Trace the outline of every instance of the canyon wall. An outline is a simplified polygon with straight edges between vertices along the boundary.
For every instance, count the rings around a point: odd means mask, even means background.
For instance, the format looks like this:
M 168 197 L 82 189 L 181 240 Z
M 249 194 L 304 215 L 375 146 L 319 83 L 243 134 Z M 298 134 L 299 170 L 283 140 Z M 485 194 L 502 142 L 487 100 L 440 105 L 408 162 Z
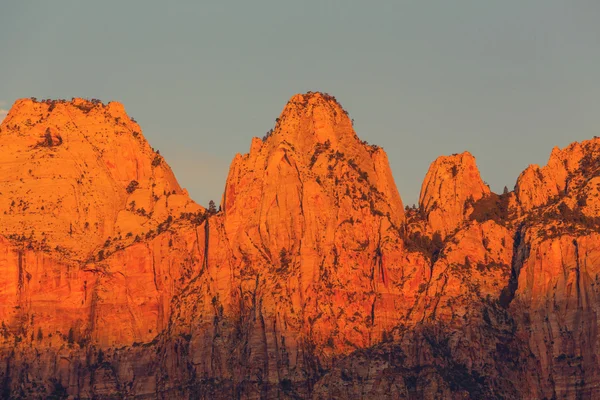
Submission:
M 469 152 L 435 159 L 426 175 L 417 209 L 404 208 L 383 149 L 359 140 L 347 114 L 334 97 L 320 92 L 293 96 L 266 137 L 252 139 L 249 153 L 235 156 L 226 181 L 220 211 L 207 210 L 193 202 L 177 182 L 164 158 L 145 141 L 139 126 L 119 104 L 77 99 L 70 101 L 18 100 L 0 126 L 0 384 L 3 397 L 42 398 L 249 398 L 598 398 L 598 271 L 600 263 L 600 140 L 596 139 L 553 150 L 547 167 L 530 166 L 519 176 L 514 192 L 493 194 L 481 178 L 474 158 Z

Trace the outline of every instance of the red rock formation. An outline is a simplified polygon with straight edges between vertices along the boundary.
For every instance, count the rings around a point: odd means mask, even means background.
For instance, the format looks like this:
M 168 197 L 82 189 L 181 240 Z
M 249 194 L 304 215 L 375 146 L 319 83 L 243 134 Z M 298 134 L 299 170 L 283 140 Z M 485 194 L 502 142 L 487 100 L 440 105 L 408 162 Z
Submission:
M 528 249 L 521 260 L 517 291 L 511 307 L 518 317 L 520 334 L 529 339 L 530 348 L 534 357 L 539 360 L 542 379 L 539 388 L 539 397 L 584 398 L 593 398 L 597 396 L 596 388 L 599 381 L 598 368 L 598 306 L 599 292 L 596 287 L 599 279 L 600 253 L 598 232 L 587 235 L 575 237 L 567 234 L 548 240 L 526 237 L 525 242 Z
M 85 259 L 93 255 L 108 238 L 125 237 L 127 233 L 140 234 L 154 228 L 170 214 L 176 215 L 180 212 L 196 212 L 200 207 L 192 202 L 178 184 L 170 169 L 161 156 L 150 147 L 143 137 L 139 125 L 128 117 L 121 104 L 112 102 L 107 105 L 80 99 L 71 101 L 37 102 L 27 99 L 16 101 L 0 127 L 0 173 L 3 180 L 0 201 L 0 233 L 9 237 L 23 237 L 41 243 L 51 249 L 59 248 L 67 252 L 70 258 Z
M 536 165 L 531 165 L 519 176 L 515 190 L 518 201 L 524 211 L 529 211 L 536 207 L 546 205 L 551 199 L 561 196 L 582 179 L 589 178 L 589 171 L 581 171 L 581 161 L 587 164 L 586 168 L 594 168 L 594 161 L 597 156 L 599 143 L 598 138 L 580 143 L 574 143 L 562 150 L 555 147 L 552 151 L 547 165 L 541 168 Z
M 419 201 L 420 210 L 426 215 L 427 221 L 433 232 L 439 232 L 444 237 L 451 233 L 463 223 L 469 216 L 468 200 L 474 202 L 479 200 L 490 193 L 490 189 L 481 178 L 474 158 L 468 151 L 460 154 L 439 157 L 432 163 L 425 177 L 421 190 Z
M 414 298 L 413 291 L 402 292 L 405 287 L 418 287 L 425 279 L 426 263 L 422 256 L 403 254 L 400 227 L 404 220 L 403 209 L 383 150 L 360 142 L 352 130 L 350 121 L 334 98 L 317 93 L 294 96 L 284 109 L 272 134 L 263 141 L 254 138 L 249 154 L 234 158 L 223 198 L 223 215 L 210 219 L 203 237 L 207 242 L 206 269 L 190 287 L 190 294 L 180 296 L 170 335 L 192 332 L 190 344 L 191 361 L 196 375 L 230 380 L 236 388 L 243 380 L 256 384 L 257 375 L 263 383 L 262 391 L 267 392 L 282 381 L 304 381 L 302 391 L 309 390 L 320 370 L 341 354 L 375 343 L 398 323 Z M 219 351 L 214 349 L 215 337 L 219 337 Z M 240 368 L 231 368 L 232 357 Z M 240 347 L 240 341 L 249 347 Z
M 82 100 L 46 102 L 19 100 L 0 127 L 0 298 L 0 397 L 59 397 L 66 393 L 77 397 L 238 398 L 597 398 L 598 392 L 598 268 L 600 264 L 599 141 L 592 140 L 554 151 L 546 168 L 530 168 L 520 175 L 514 192 L 497 197 L 483 182 L 470 153 L 438 158 L 430 167 L 421 191 L 420 209 L 405 213 L 383 150 L 359 141 L 345 112 L 333 97 L 318 92 L 293 96 L 267 138 L 252 140 L 249 153 L 233 159 L 222 200 L 222 212 L 212 214 L 190 200 L 160 155 L 145 142 L 138 126 L 118 104 Z
M 106 348 L 150 341 L 165 328 L 170 314 L 170 301 L 197 268 L 192 262 L 194 237 L 187 218 L 204 215 L 204 210 L 192 201 L 180 187 L 162 157 L 147 144 L 137 124 L 128 117 L 119 103 L 104 104 L 77 99 L 72 101 L 36 102 L 28 99 L 17 101 L 0 127 L 0 168 L 3 178 L 0 200 L 0 257 L 0 320 L 6 342 L 57 350 L 62 348 L 90 344 Z

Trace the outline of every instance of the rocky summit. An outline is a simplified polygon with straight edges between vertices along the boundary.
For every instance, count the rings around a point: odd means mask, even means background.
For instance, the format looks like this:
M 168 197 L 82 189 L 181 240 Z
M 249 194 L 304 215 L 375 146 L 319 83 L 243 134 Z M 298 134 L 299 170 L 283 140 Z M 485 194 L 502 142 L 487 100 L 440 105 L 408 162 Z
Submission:
M 0 398 L 313 399 L 600 399 L 600 138 L 553 150 L 546 167 L 530 166 L 518 177 L 514 190 L 495 195 L 480 177 L 474 156 L 467 152 L 438 158 L 431 165 L 422 186 L 418 208 L 403 207 L 384 150 L 359 139 L 346 112 L 332 95 L 311 92 L 293 96 L 266 137 L 252 139 L 248 154 L 234 156 L 219 209 L 199 206 L 181 188 L 163 157 L 146 142 L 140 127 L 117 102 L 18 99 L 0 126 Z

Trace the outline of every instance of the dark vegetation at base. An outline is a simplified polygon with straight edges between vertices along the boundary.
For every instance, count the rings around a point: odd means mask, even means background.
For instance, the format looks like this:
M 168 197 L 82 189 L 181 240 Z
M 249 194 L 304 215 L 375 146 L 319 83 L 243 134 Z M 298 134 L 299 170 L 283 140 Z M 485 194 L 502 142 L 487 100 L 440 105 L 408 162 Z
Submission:
M 67 399 L 69 396 L 67 389 L 59 382 L 54 380 L 53 385 L 53 390 L 48 397 L 48 399 L 56 400 L 63 399 Z

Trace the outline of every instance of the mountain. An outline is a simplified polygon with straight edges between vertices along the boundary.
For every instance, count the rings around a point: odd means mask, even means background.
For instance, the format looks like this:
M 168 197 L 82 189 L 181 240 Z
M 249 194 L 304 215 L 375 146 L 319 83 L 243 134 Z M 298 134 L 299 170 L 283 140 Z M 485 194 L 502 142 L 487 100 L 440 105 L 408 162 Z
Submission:
M 600 138 L 553 150 L 547 167 L 530 166 L 519 176 L 514 191 L 496 195 L 481 179 L 474 157 L 468 152 L 438 158 L 431 165 L 423 183 L 418 208 L 404 208 L 383 149 L 359 140 L 343 107 L 329 94 L 311 92 L 292 96 L 272 129 L 263 139 L 253 138 L 248 154 L 234 156 L 218 211 L 201 207 L 180 187 L 165 160 L 145 141 L 140 128 L 119 103 L 104 104 L 96 100 L 18 100 L 0 126 L 0 377 L 1 396 L 9 398 L 248 398 L 598 398 L 598 275 L 600 268 Z

